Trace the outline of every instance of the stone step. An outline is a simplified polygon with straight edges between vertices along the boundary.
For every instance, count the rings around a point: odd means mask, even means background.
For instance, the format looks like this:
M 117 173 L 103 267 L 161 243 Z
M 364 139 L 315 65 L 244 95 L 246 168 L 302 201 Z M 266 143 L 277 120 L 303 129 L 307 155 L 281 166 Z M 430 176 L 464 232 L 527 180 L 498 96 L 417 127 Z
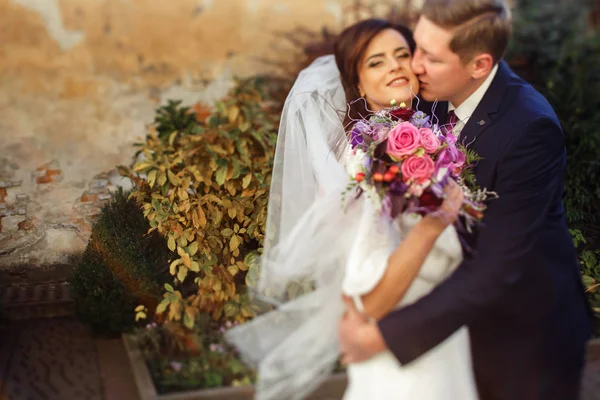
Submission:
M 0 286 L 0 295 L 2 307 L 2 312 L 7 319 L 16 319 L 49 318 L 73 315 L 73 304 L 70 295 L 68 282 L 64 281 L 62 282 L 49 282 L 26 285 L 27 284 Z

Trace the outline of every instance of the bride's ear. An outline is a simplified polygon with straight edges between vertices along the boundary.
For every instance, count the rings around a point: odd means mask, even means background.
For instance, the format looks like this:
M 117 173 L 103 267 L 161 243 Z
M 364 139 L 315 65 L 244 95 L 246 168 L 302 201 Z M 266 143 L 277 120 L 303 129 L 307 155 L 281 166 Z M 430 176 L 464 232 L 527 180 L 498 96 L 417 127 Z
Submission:
M 365 98 L 365 93 L 360 86 L 361 85 L 357 85 L 357 89 L 361 98 Z

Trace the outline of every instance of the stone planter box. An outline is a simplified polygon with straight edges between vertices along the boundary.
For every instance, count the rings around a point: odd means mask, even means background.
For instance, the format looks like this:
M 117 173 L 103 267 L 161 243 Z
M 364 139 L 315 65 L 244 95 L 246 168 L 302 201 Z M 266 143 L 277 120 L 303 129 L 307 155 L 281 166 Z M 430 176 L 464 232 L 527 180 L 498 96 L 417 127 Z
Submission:
M 167 394 L 163 395 L 158 394 L 140 350 L 135 342 L 128 336 L 124 334 L 123 339 L 131 365 L 140 400 L 248 400 L 253 399 L 254 391 L 252 386 L 219 388 L 215 389 L 200 390 Z M 589 341 L 587 350 L 586 369 L 584 376 L 582 400 L 596 400 L 600 398 L 597 394 L 600 389 L 600 379 L 596 374 L 600 361 L 600 337 Z M 347 384 L 346 374 L 336 374 L 323 383 L 321 387 L 306 400 L 340 400 Z
M 123 341 L 127 351 L 136 386 L 141 400 L 252 400 L 254 395 L 254 386 L 227 387 L 165 394 L 160 395 L 157 391 L 140 349 L 130 335 L 123 335 Z M 347 379 L 345 374 L 335 374 L 323 383 L 307 400 L 337 400 L 341 399 L 347 384 Z

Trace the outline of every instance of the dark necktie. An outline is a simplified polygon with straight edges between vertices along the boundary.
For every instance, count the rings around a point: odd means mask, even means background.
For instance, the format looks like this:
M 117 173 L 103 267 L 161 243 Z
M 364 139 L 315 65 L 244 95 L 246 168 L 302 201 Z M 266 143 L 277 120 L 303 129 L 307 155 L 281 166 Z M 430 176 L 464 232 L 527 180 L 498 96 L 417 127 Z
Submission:
M 448 112 L 447 117 L 447 124 L 449 124 L 449 129 L 452 130 L 455 128 L 457 121 L 457 117 L 454 111 L 455 110 L 452 110 Z
M 447 134 L 449 133 L 452 134 L 457 122 L 457 117 L 454 111 L 455 110 L 448 111 L 446 123 L 442 128 L 444 133 Z

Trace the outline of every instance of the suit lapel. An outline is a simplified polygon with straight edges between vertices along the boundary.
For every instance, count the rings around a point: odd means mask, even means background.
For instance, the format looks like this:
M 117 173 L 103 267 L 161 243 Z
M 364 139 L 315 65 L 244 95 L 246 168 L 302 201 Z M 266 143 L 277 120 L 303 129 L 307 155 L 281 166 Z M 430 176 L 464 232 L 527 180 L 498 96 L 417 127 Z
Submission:
M 482 111 L 484 110 L 479 111 L 479 106 L 474 112 L 465 125 L 462 130 L 460 134 L 460 140 L 464 145 L 469 146 L 489 127 L 492 125 L 492 120 L 489 113 Z
M 501 61 L 496 75 L 481 101 L 465 125 L 461 132 L 461 142 L 467 146 L 472 144 L 484 132 L 492 125 L 494 121 L 492 117 L 498 110 L 501 104 L 502 100 L 510 79 L 511 72 L 507 64 L 503 61 Z

